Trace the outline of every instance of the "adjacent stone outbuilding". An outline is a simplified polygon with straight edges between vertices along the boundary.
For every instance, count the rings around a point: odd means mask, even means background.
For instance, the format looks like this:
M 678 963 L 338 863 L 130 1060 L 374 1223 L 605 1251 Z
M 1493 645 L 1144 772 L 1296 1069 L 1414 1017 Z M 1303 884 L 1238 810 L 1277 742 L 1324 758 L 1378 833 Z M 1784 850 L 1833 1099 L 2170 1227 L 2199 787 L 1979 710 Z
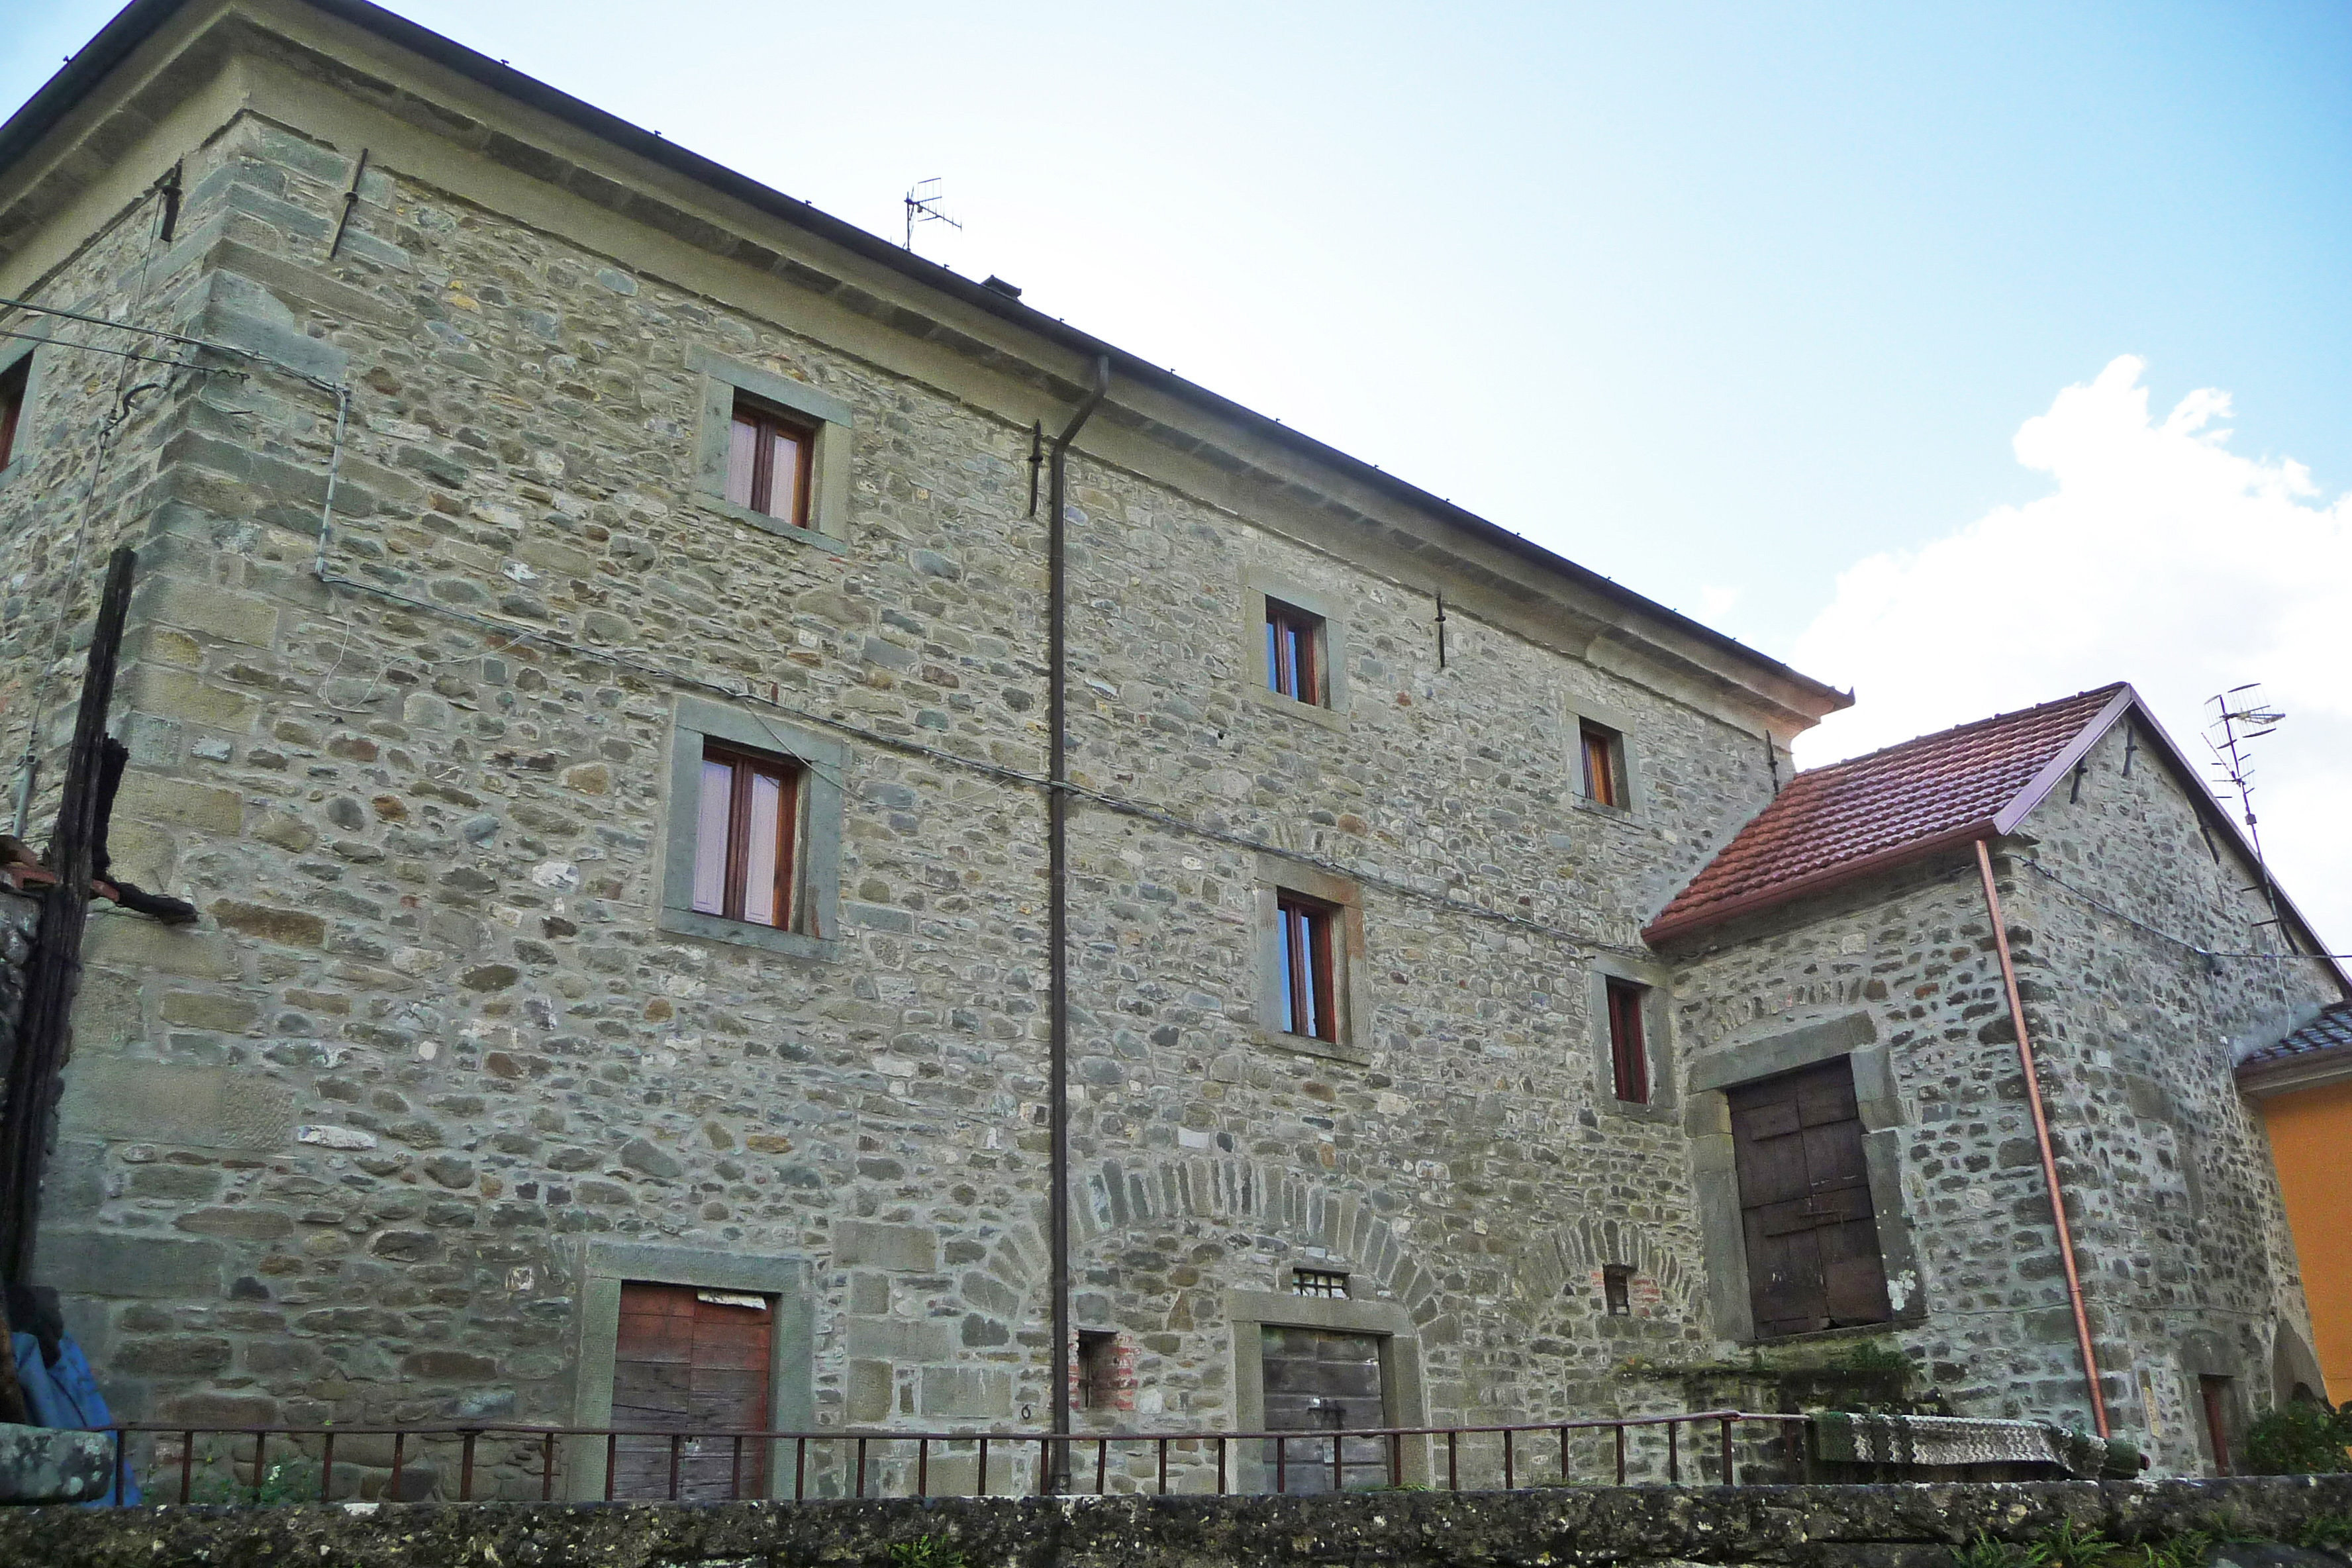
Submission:
M 2235 1041 L 2347 994 L 2347 979 L 2282 894 L 2274 912 L 2250 849 L 2129 686 L 2116 686 L 1968 725 L 1798 776 L 1648 928 L 1671 959 L 1713 1321 L 1737 1339 L 1891 1330 L 1961 1414 L 2096 1421 L 2002 969 L 2004 942 L 2032 1050 L 2105 1418 L 2168 1469 L 2194 1472 L 2226 1464 L 2230 1437 L 2250 1415 L 2293 1393 L 2273 1372 L 2311 1332 L 2265 1137 L 2231 1079 Z M 1987 868 L 2007 925 L 1997 933 L 1988 910 Z M 1780 1165 L 1794 1162 L 1811 1182 L 1782 1190 Z

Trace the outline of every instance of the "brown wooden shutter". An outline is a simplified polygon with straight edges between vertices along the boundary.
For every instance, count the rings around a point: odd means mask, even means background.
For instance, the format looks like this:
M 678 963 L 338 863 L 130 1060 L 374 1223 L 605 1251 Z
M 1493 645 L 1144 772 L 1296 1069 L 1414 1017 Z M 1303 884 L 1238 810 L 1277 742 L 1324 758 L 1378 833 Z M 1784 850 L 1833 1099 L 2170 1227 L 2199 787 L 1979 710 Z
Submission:
M 1767 1337 L 1885 1321 L 1891 1316 L 1849 1060 L 1843 1058 L 1731 1091 L 1729 1099 L 1756 1334 Z
M 694 1501 L 761 1495 L 768 1460 L 764 1444 L 746 1439 L 739 1459 L 732 1437 L 707 1436 L 769 1427 L 772 1306 L 751 1298 L 681 1285 L 624 1283 L 614 1369 L 612 1426 L 703 1434 L 681 1445 L 677 1497 Z M 615 1498 L 662 1499 L 669 1496 L 671 1444 L 662 1436 L 619 1438 L 613 1480 Z

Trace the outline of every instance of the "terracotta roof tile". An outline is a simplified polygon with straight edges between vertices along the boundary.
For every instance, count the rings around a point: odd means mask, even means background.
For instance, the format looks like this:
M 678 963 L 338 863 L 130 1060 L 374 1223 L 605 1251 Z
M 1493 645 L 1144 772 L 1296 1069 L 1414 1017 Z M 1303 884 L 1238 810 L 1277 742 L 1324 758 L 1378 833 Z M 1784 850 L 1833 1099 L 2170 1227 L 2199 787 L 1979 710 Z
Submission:
M 1845 873 L 1898 861 L 1992 822 L 2126 687 L 2118 683 L 2026 710 L 1983 720 L 1799 774 L 1670 902 L 1644 934 L 1654 941 L 1692 931 L 1829 884 Z
M 2338 1050 L 2352 1056 L 2352 1000 L 2328 1005 L 2316 1017 L 2275 1043 L 2250 1054 L 2237 1065 L 2240 1072 Z

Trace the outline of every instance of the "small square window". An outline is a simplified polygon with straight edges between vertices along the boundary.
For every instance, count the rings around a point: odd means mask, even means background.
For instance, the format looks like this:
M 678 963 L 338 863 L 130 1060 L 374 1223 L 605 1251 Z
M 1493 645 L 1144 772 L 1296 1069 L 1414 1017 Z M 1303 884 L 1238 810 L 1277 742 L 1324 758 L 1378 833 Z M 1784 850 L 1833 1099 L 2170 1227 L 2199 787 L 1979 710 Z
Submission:
M 1610 1049 L 1615 1097 L 1621 1103 L 1649 1104 L 1651 1089 L 1643 1026 L 1643 1007 L 1648 987 L 1611 977 L 1605 984 Z
M 1339 1040 L 1336 996 L 1334 934 L 1338 912 L 1332 906 L 1286 891 L 1277 894 L 1276 904 L 1280 927 L 1278 956 L 1279 1003 L 1284 1030 L 1293 1035 L 1331 1042 Z
M 1074 1373 L 1076 1408 L 1094 1410 L 1111 1410 L 1118 1408 L 1118 1334 L 1110 1331 L 1079 1331 L 1076 1335 L 1077 1352 Z
M 1349 1299 L 1349 1274 L 1341 1271 L 1298 1268 L 1292 1270 L 1292 1293 L 1298 1296 L 1334 1299 Z
M 1326 687 L 1323 677 L 1323 618 L 1269 597 L 1265 602 L 1265 679 L 1268 691 L 1316 706 L 1327 706 Z
M 0 469 L 5 469 L 15 458 L 19 426 L 24 412 L 29 381 L 31 357 L 29 353 L 19 358 L 16 363 L 0 373 Z
M 801 529 L 808 525 L 809 494 L 816 433 L 806 424 L 739 393 L 735 401 L 728 455 L 725 497 L 730 501 Z
M 1603 1270 L 1603 1289 L 1606 1311 L 1609 1316 L 1631 1316 L 1630 1288 L 1633 1269 L 1628 1265 L 1607 1265 Z
M 705 742 L 700 768 L 691 907 L 697 912 L 789 931 L 797 929 L 803 768 L 795 762 Z
M 1581 760 L 1581 789 L 1583 796 L 1593 804 L 1622 808 L 1627 805 L 1622 736 L 1618 731 L 1586 720 L 1580 722 L 1580 749 Z

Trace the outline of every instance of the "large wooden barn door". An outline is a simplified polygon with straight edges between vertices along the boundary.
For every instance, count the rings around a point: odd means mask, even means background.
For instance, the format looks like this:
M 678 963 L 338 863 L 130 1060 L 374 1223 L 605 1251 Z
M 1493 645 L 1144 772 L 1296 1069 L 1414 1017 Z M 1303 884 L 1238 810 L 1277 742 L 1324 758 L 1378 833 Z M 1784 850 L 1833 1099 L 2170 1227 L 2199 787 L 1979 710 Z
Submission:
M 1324 1435 L 1280 1439 L 1280 1464 L 1275 1440 L 1263 1444 L 1265 1485 L 1292 1494 L 1336 1490 L 1335 1482 L 1349 1489 L 1382 1487 L 1390 1481 L 1387 1442 L 1378 1437 L 1349 1438 L 1330 1434 L 1387 1426 L 1381 1358 L 1381 1336 L 1323 1330 L 1265 1325 L 1261 1331 L 1265 1430 Z
M 641 1427 L 700 1434 L 679 1446 L 677 1496 L 683 1500 L 707 1501 L 762 1495 L 768 1458 L 766 1443 L 710 1436 L 708 1433 L 768 1429 L 771 1424 L 770 1376 L 773 1310 L 766 1298 L 675 1285 L 630 1282 L 623 1284 L 611 1420 L 615 1428 Z M 619 1499 L 663 1499 L 670 1496 L 671 1443 L 664 1436 L 624 1437 L 616 1445 L 613 1495 Z
M 1850 1060 L 1844 1058 L 1734 1090 L 1728 1093 L 1756 1333 L 1765 1338 L 1885 1321 L 1891 1316 L 1868 1182 Z

